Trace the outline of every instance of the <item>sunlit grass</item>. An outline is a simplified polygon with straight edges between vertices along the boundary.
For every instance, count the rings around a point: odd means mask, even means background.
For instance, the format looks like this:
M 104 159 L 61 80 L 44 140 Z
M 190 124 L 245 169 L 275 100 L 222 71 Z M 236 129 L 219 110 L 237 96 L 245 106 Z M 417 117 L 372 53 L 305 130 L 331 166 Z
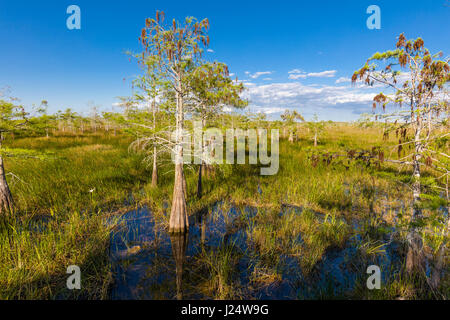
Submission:
M 320 150 L 345 154 L 349 149 L 363 149 L 382 144 L 380 128 L 363 129 L 353 126 L 339 124 L 328 128 L 314 149 L 309 132 L 302 128 L 297 142 L 280 141 L 280 170 L 275 176 L 261 176 L 257 165 L 216 166 L 213 175 L 203 178 L 203 198 L 196 198 L 197 171 L 195 166 L 186 166 L 187 202 L 190 215 L 211 211 L 211 207 L 220 203 L 220 209 L 226 213 L 231 206 L 242 208 L 250 206 L 257 211 L 253 216 L 240 209 L 241 226 L 247 237 L 249 252 L 243 253 L 232 244 L 224 241 L 218 248 L 207 248 L 198 255 L 198 261 L 192 263 L 201 273 L 196 277 L 197 289 L 206 296 L 221 299 L 244 298 L 243 288 L 238 280 L 238 260 L 244 254 L 253 259 L 253 269 L 250 273 L 250 280 L 255 289 L 283 281 L 283 257 L 289 257 L 298 263 L 298 272 L 304 276 L 312 276 L 329 251 L 341 250 L 353 241 L 357 242 L 358 260 L 355 265 L 365 277 L 364 265 L 386 254 L 385 238 L 395 224 L 400 224 L 408 216 L 411 206 L 411 195 L 406 185 L 410 176 L 408 172 L 399 172 L 386 162 L 379 169 L 356 162 L 337 161 L 331 164 L 321 161 L 314 168 L 309 155 Z M 101 132 L 81 136 L 60 134 L 49 138 L 28 138 L 9 140 L 8 148 L 29 148 L 54 154 L 48 159 L 6 159 L 6 171 L 15 174 L 8 177 L 17 208 L 17 219 L 2 222 L 0 229 L 0 298 L 6 299 L 107 298 L 111 276 L 108 255 L 109 235 L 113 226 L 104 223 L 106 216 L 132 205 L 148 205 L 162 229 L 167 227 L 169 217 L 173 186 L 173 170 L 169 158 L 163 158 L 160 167 L 158 188 L 151 187 L 151 170 L 142 162 L 144 155 L 130 152 L 128 147 L 132 139 L 124 135 L 114 136 Z M 443 279 L 438 293 L 429 296 L 423 282 L 409 279 L 399 271 L 385 283 L 383 291 L 368 293 L 362 282 L 352 294 L 357 298 L 405 299 L 424 297 L 438 298 L 448 294 L 449 282 L 448 276 Z M 427 222 L 424 237 L 427 253 L 436 254 L 449 242 L 442 222 Z M 83 289 L 79 292 L 69 292 L 65 287 L 66 269 L 71 263 L 82 267 Z M 407 233 L 399 228 L 394 241 L 402 241 Z M 431 200 L 436 208 L 444 204 L 434 195 Z M 448 269 L 448 257 L 444 264 Z

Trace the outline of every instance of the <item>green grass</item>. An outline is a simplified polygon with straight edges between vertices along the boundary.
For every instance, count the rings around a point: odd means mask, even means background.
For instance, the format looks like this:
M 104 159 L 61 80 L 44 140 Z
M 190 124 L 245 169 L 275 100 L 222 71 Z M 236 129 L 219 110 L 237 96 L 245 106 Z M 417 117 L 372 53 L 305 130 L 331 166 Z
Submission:
M 114 136 L 101 132 L 80 136 L 59 135 L 49 138 L 25 138 L 6 141 L 9 148 L 28 148 L 53 154 L 47 159 L 6 159 L 6 170 L 15 174 L 8 177 L 17 208 L 17 219 L 2 222 L 0 233 L 0 299 L 45 299 L 68 298 L 106 299 L 111 280 L 110 263 L 108 257 L 109 234 L 114 226 L 105 224 L 105 218 L 130 206 L 148 204 L 163 227 L 167 226 L 173 187 L 173 169 L 169 160 L 165 158 L 159 172 L 159 187 L 151 187 L 151 171 L 142 161 L 145 156 L 129 152 L 130 137 L 122 135 Z M 359 246 L 361 265 L 385 253 L 381 243 L 386 229 L 394 224 L 399 212 L 406 215 L 411 202 L 410 192 L 403 182 L 408 182 L 409 172 L 397 172 L 390 164 L 384 163 L 381 168 L 369 167 L 357 162 L 335 161 L 331 164 L 320 161 L 316 167 L 312 167 L 310 155 L 320 151 L 344 154 L 351 149 L 364 149 L 382 144 L 380 128 L 363 129 L 343 124 L 329 128 L 320 138 L 318 147 L 314 149 L 309 134 L 305 131 L 294 144 L 282 139 L 280 145 L 280 169 L 276 176 L 260 176 L 258 166 L 242 165 L 216 167 L 212 176 L 204 178 L 202 199 L 196 197 L 197 170 L 186 166 L 188 193 L 187 202 L 190 215 L 209 208 L 219 201 L 223 202 L 223 210 L 232 205 L 239 207 L 251 206 L 257 208 L 257 214 L 244 226 L 249 247 L 260 257 L 251 275 L 252 282 L 255 287 L 281 281 L 282 255 L 295 258 L 304 276 L 312 274 L 327 252 L 340 249 L 357 236 L 361 238 Z M 205 274 L 199 281 L 199 291 L 217 298 L 242 298 L 242 289 L 236 281 L 236 264 L 240 254 L 228 243 L 215 250 L 203 251 L 199 257 Z M 437 298 L 448 297 L 449 279 L 445 277 L 436 294 L 430 295 L 423 281 L 409 279 L 401 274 L 389 280 L 382 291 L 368 293 L 363 283 L 351 294 L 352 298 Z M 427 250 L 435 252 L 448 242 L 448 235 L 442 235 L 442 224 L 429 225 L 424 236 Z M 65 289 L 66 269 L 72 263 L 82 268 L 82 290 L 75 292 Z M 352 221 L 358 221 L 359 229 L 353 228 Z M 400 230 L 397 235 L 400 240 L 405 234 Z
M 139 187 L 139 183 L 145 183 L 148 172 L 141 163 L 142 157 L 128 152 L 128 145 L 131 140 L 125 138 L 103 137 L 99 135 L 85 137 L 53 137 L 49 139 L 41 138 L 27 138 L 9 142 L 13 147 L 25 145 L 37 150 L 53 152 L 55 156 L 47 160 L 29 159 L 13 159 L 7 162 L 6 171 L 13 172 L 16 177 L 12 179 L 11 188 L 20 211 L 29 214 L 48 214 L 50 208 L 54 211 L 87 210 L 94 210 L 98 208 L 112 208 L 128 197 L 129 192 Z M 91 194 L 90 190 L 94 190 Z
M 125 207 L 131 191 L 137 189 L 149 173 L 141 164 L 141 156 L 127 153 L 130 139 L 123 137 L 112 137 L 97 135 L 82 136 L 58 136 L 49 138 L 26 138 L 9 141 L 8 146 L 15 148 L 24 146 L 41 151 L 54 152 L 54 157 L 45 160 L 33 159 L 6 159 L 6 170 L 15 174 L 8 177 L 17 209 L 16 218 L 3 222 L 0 231 L 0 299 L 39 299 L 72 298 L 94 299 L 107 298 L 109 282 L 111 278 L 108 254 L 110 227 L 103 222 L 105 214 Z M 66 268 L 71 265 L 79 265 L 82 271 L 82 291 L 70 291 L 66 289 Z
M 40 232 L 34 231 L 43 225 L 38 223 L 14 222 L 2 226 L 0 234 L 0 299 L 47 299 L 51 298 L 64 299 L 99 299 L 106 298 L 108 293 L 108 287 L 111 277 L 107 252 L 110 231 L 97 216 L 83 215 L 75 212 L 64 217 L 56 217 L 45 225 L 44 229 Z M 69 265 L 78 265 L 82 271 L 82 290 L 69 291 L 66 287 L 67 276 L 66 271 Z

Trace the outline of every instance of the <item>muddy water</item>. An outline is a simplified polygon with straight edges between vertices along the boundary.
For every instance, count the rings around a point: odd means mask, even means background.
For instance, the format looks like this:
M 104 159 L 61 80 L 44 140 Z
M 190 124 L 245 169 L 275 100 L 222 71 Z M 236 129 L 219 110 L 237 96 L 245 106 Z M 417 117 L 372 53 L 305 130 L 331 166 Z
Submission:
M 164 228 L 154 221 L 150 210 L 143 208 L 131 211 L 121 217 L 119 227 L 111 236 L 110 254 L 115 281 L 111 293 L 111 299 L 212 299 L 204 288 L 209 285 L 210 275 L 206 274 L 203 257 L 205 252 L 217 252 L 225 247 L 230 247 L 235 252 L 239 252 L 239 256 L 232 281 L 238 293 L 235 298 L 258 299 L 309 299 L 341 297 L 352 291 L 361 276 L 367 277 L 358 264 L 358 250 L 359 238 L 353 237 L 342 250 L 329 250 L 315 267 L 315 271 L 307 277 L 303 276 L 297 258 L 288 256 L 280 256 L 277 271 L 282 277 L 274 282 L 255 286 L 250 277 L 261 258 L 248 242 L 246 229 L 251 228 L 250 220 L 257 213 L 256 209 L 248 207 L 243 209 L 231 208 L 224 211 L 219 203 L 209 213 L 190 217 L 190 233 L 184 236 L 169 236 Z M 386 239 L 385 254 L 379 256 L 374 262 L 381 267 L 383 279 L 389 277 L 399 266 L 396 244 Z M 296 241 L 302 242 L 300 234 Z

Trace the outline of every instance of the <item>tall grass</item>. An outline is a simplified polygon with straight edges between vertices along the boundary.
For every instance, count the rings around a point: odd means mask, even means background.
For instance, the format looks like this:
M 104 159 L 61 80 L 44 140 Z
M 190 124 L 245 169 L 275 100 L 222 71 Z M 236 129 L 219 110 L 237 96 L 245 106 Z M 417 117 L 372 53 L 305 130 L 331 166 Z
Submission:
M 52 155 L 44 160 L 31 158 L 25 159 L 6 159 L 6 169 L 10 174 L 8 178 L 17 209 L 14 219 L 1 218 L 0 237 L 0 299 L 50 299 L 73 298 L 94 299 L 107 298 L 110 278 L 110 269 L 108 255 L 110 227 L 104 223 L 104 212 L 120 209 L 129 204 L 129 193 L 138 188 L 141 182 L 146 181 L 147 169 L 141 165 L 141 156 L 128 153 L 129 138 L 123 137 L 113 137 L 98 135 L 80 136 L 59 136 L 48 138 L 26 138 L 9 141 L 8 146 L 15 148 L 25 147 L 47 152 Z M 71 265 L 77 265 L 81 268 L 82 278 L 82 289 L 71 291 L 66 288 L 67 267 Z
M 122 135 L 114 136 L 101 132 L 80 136 L 59 135 L 49 138 L 25 138 L 8 141 L 8 148 L 30 148 L 51 154 L 46 160 L 32 159 L 6 159 L 6 171 L 15 174 L 7 176 L 18 209 L 15 220 L 2 220 L 0 228 L 0 298 L 6 299 L 106 298 L 111 277 L 108 256 L 108 241 L 112 226 L 104 223 L 104 218 L 114 212 L 133 204 L 148 204 L 163 227 L 168 222 L 173 186 L 173 167 L 167 158 L 161 159 L 157 189 L 151 186 L 150 171 L 143 162 L 144 155 L 129 152 L 130 138 Z M 310 159 L 311 153 L 321 151 L 344 153 L 351 149 L 366 149 L 370 146 L 381 145 L 382 132 L 379 128 L 363 129 L 342 124 L 327 129 L 315 149 L 307 131 L 302 131 L 296 143 L 280 140 L 280 170 L 275 176 L 260 176 L 258 166 L 252 165 L 217 166 L 210 177 L 204 177 L 202 199 L 196 198 L 197 168 L 186 166 L 187 192 L 187 204 L 191 215 L 207 210 L 220 200 L 226 205 L 257 207 L 256 215 L 247 217 L 246 233 L 249 246 L 259 258 L 250 278 L 255 285 L 264 285 L 282 280 L 283 256 L 295 258 L 303 275 L 311 274 L 329 250 L 340 249 L 355 235 L 360 236 L 362 242 L 359 248 L 362 258 L 366 259 L 383 254 L 383 229 L 399 220 L 399 214 L 410 210 L 411 199 L 410 192 L 404 183 L 409 179 L 409 172 L 400 173 L 387 163 L 378 168 L 355 162 L 337 161 L 331 164 L 321 161 L 314 168 Z M 219 249 L 201 252 L 203 292 L 218 298 L 241 298 L 241 289 L 236 279 L 237 262 L 241 254 L 232 245 L 224 243 Z M 362 286 L 353 293 L 359 297 L 391 298 L 398 294 L 411 298 L 421 296 L 421 291 L 412 290 L 419 282 L 412 283 L 402 276 L 386 283 L 391 288 L 377 294 L 368 295 Z M 71 264 L 79 265 L 82 272 L 82 291 L 68 291 L 65 287 L 66 269 Z M 435 252 L 448 242 L 448 234 L 428 232 L 425 243 Z M 448 277 L 443 280 L 443 292 L 449 288 Z M 361 230 L 352 227 L 354 221 L 358 222 Z

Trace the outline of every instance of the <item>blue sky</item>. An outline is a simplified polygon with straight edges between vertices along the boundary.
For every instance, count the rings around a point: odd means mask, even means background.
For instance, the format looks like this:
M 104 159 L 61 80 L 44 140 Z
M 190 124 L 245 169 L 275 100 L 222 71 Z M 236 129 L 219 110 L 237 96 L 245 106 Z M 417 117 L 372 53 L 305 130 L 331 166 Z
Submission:
M 139 51 L 138 38 L 146 17 L 153 17 L 156 10 L 164 10 L 167 18 L 184 19 L 185 15 L 209 19 L 211 44 L 206 58 L 227 63 L 231 71 L 250 88 L 246 93 L 251 102 L 251 110 L 265 112 L 272 118 L 277 118 L 280 112 L 286 108 L 297 109 L 308 118 L 317 112 L 320 118 L 330 120 L 355 120 L 363 112 L 370 112 L 372 91 L 364 88 L 353 87 L 345 80 L 374 52 L 393 48 L 397 36 L 403 31 L 409 39 L 421 36 L 431 51 L 442 51 L 448 57 L 450 38 L 449 34 L 450 0 L 394 1 L 359 0 L 351 1 L 131 1 L 38 1 L 30 3 L 0 0 L 0 88 L 10 85 L 13 95 L 19 97 L 27 106 L 45 99 L 49 101 L 50 112 L 69 107 L 80 112 L 88 112 L 90 105 L 96 104 L 103 110 L 110 110 L 119 96 L 131 95 L 131 80 L 140 72 L 135 62 L 129 62 L 126 50 Z M 67 8 L 72 3 L 81 8 L 81 30 L 68 30 L 66 26 Z M 377 4 L 381 10 L 381 30 L 369 30 L 366 25 L 368 5 Z

